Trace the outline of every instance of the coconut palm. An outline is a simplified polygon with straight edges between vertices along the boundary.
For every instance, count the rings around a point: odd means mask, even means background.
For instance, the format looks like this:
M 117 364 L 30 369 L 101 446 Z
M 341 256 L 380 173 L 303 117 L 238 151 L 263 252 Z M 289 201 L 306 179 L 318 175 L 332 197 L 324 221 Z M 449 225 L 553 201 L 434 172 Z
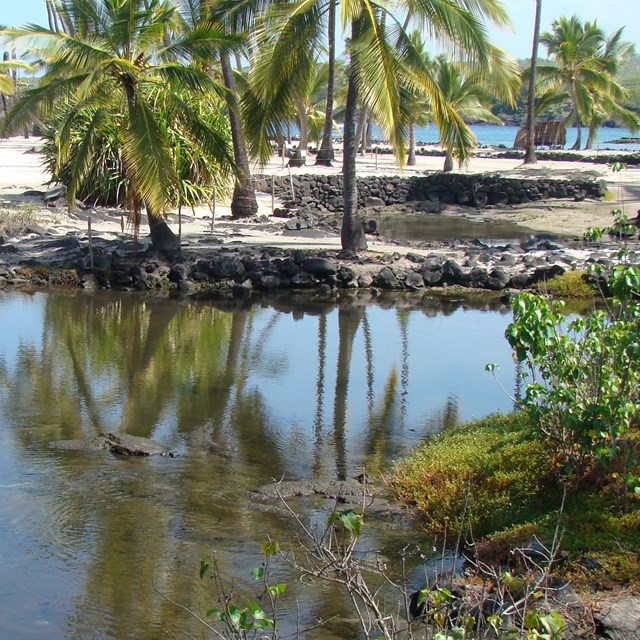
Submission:
M 176 125 L 201 152 L 229 166 L 233 164 L 224 135 L 200 117 L 183 98 L 184 90 L 205 96 L 219 89 L 199 63 L 215 46 L 225 51 L 235 42 L 211 21 L 183 34 L 178 33 L 179 18 L 175 5 L 165 0 L 62 0 L 54 4 L 64 29 L 61 33 L 35 25 L 5 32 L 11 39 L 22 41 L 29 49 L 39 52 L 47 62 L 47 69 L 38 86 L 25 92 L 9 113 L 5 126 L 27 121 L 36 113 L 49 110 L 63 99 L 71 105 L 57 135 L 59 163 L 70 159 L 72 134 L 76 121 L 92 114 L 83 142 L 74 149 L 72 177 L 68 186 L 68 197 L 72 203 L 98 151 L 95 132 L 110 114 L 118 113 L 121 119 L 115 135 L 125 178 L 128 210 L 137 223 L 143 206 L 147 213 L 153 243 L 160 248 L 175 248 L 179 242 L 164 220 L 165 207 L 178 187 L 178 177 L 169 129 Z
M 443 56 L 438 56 L 434 62 L 436 70 L 436 80 L 449 110 L 456 113 L 463 121 L 463 125 L 455 126 L 450 126 L 448 122 L 440 123 L 439 128 L 440 143 L 445 150 L 446 155 L 443 169 L 445 172 L 453 170 L 455 154 L 460 159 L 459 149 L 460 145 L 469 145 L 468 139 L 472 139 L 471 148 L 475 147 L 477 143 L 473 133 L 466 123 L 468 121 L 490 122 L 494 124 L 501 124 L 501 120 L 490 111 L 491 92 L 489 84 L 485 82 L 474 71 L 465 69 L 463 64 L 452 62 Z
M 592 121 L 594 115 L 603 109 L 613 117 L 626 119 L 635 130 L 640 123 L 631 113 L 621 107 L 619 99 L 625 95 L 624 89 L 614 81 L 613 77 L 618 70 L 622 61 L 632 53 L 633 46 L 622 41 L 623 28 L 617 31 L 608 38 L 596 22 L 583 22 L 575 15 L 570 18 L 562 17 L 552 22 L 552 31 L 541 35 L 540 40 L 547 48 L 554 64 L 539 65 L 537 70 L 540 77 L 540 84 L 547 94 L 568 95 L 572 108 L 569 118 L 577 128 L 577 138 L 573 148 L 580 149 L 582 141 L 582 126 Z
M 231 205 L 231 211 L 234 218 L 250 217 L 258 212 L 258 207 L 250 165 L 245 132 L 245 123 L 243 122 L 240 105 L 240 94 L 237 87 L 236 78 L 228 51 L 221 50 L 219 59 L 226 96 L 235 161 L 237 168 L 236 178 Z M 190 0 L 181 0 L 185 4 L 197 6 L 201 19 L 207 20 L 211 16 L 225 26 L 226 33 L 235 35 L 250 34 L 253 30 L 257 17 L 269 3 L 270 0 Z
M 491 71 L 487 73 L 470 64 L 452 61 L 442 54 L 433 60 L 426 51 L 426 46 L 419 33 L 415 32 L 409 36 L 412 47 L 404 58 L 399 74 L 402 92 L 401 108 L 405 109 L 410 123 L 410 148 L 412 140 L 411 124 L 421 117 L 429 116 L 438 128 L 440 141 L 446 152 L 444 171 L 453 170 L 455 156 L 461 164 L 468 158 L 471 151 L 478 143 L 467 122 L 480 121 L 501 124 L 501 120 L 489 110 L 493 96 L 513 104 L 519 84 L 519 72 L 516 61 L 497 49 L 492 50 L 493 63 Z M 433 94 L 423 89 L 425 83 L 436 88 L 437 101 L 432 101 Z M 423 82 L 417 85 L 411 80 L 417 76 Z
M 355 130 L 356 111 L 360 98 L 385 131 L 399 160 L 403 162 L 408 119 L 401 108 L 401 83 L 399 79 L 402 60 L 412 48 L 411 42 L 390 7 L 368 0 L 340 3 L 342 28 L 349 36 L 347 45 L 348 65 L 348 85 L 344 121 L 343 183 L 344 211 L 341 238 L 343 248 L 353 250 L 366 249 L 366 241 L 357 213 L 356 161 L 357 144 Z M 287 13 L 273 13 L 273 20 L 263 31 L 273 44 L 268 61 L 264 63 L 261 75 L 261 105 L 272 105 L 293 93 L 309 61 L 323 46 L 323 24 L 328 8 L 327 0 L 302 0 L 291 5 Z M 409 10 L 412 23 L 438 38 L 452 43 L 487 73 L 495 63 L 496 51 L 488 42 L 482 22 L 485 18 L 499 24 L 506 24 L 508 17 L 500 0 L 409 0 L 402 5 Z M 435 114 L 447 113 L 438 87 L 429 79 L 409 72 L 406 77 L 414 87 L 422 86 L 429 95 Z M 467 152 L 460 148 L 460 158 L 466 158 Z M 263 149 L 268 141 L 263 133 Z

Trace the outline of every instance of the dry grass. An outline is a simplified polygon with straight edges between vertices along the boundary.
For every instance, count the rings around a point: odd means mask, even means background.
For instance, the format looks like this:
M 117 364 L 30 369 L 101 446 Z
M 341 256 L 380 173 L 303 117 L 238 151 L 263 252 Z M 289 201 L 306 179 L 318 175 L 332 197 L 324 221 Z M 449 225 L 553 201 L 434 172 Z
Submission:
M 7 237 L 18 237 L 24 234 L 26 230 L 29 226 L 39 224 L 39 218 L 37 208 L 33 204 L 25 203 L 14 204 L 10 203 L 5 203 L 0 206 L 0 235 Z

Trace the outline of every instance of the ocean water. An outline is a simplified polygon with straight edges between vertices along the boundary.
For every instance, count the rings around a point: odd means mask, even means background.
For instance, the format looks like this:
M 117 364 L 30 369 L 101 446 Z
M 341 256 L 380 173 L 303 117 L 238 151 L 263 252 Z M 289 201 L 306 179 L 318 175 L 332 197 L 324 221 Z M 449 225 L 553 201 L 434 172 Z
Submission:
M 502 145 L 508 148 L 512 148 L 519 127 L 515 126 L 483 125 L 470 126 L 476 136 L 480 145 L 496 146 Z M 603 128 L 598 131 L 597 142 L 593 149 L 602 150 L 629 150 L 640 151 L 640 143 L 632 144 L 611 144 L 612 141 L 625 137 L 639 137 L 638 133 L 634 134 L 625 128 Z M 425 127 L 416 127 L 416 141 L 427 143 L 438 143 L 438 129 L 431 124 Z M 570 149 L 576 139 L 576 129 L 572 127 L 567 129 L 567 140 L 566 149 Z M 586 142 L 588 131 L 583 129 L 582 135 L 583 147 Z

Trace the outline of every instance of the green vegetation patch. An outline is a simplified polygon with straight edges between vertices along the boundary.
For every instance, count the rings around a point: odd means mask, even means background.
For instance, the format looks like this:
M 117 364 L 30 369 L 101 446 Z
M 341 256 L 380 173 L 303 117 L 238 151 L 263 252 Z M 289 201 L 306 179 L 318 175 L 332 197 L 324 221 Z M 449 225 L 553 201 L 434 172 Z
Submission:
M 410 456 L 398 462 L 394 468 L 390 484 L 396 496 L 416 508 L 422 517 L 426 528 L 435 533 L 458 531 L 462 516 L 466 513 L 466 521 L 478 536 L 535 517 L 560 504 L 560 495 L 555 478 L 553 452 L 534 434 L 532 424 L 522 412 L 509 415 L 496 415 L 458 427 L 448 429 L 419 448 Z
M 544 291 L 559 299 L 593 299 L 598 293 L 592 281 L 588 276 L 586 272 L 582 270 L 573 270 L 552 278 L 544 283 Z
M 613 588 L 617 586 L 629 586 L 636 587 L 640 585 L 640 500 L 631 500 L 627 505 L 627 510 L 619 508 L 611 498 L 610 487 L 584 487 L 567 495 L 564 515 L 559 519 L 557 510 L 552 510 L 547 514 L 529 522 L 516 524 L 492 535 L 478 543 L 476 551 L 483 562 L 493 564 L 507 563 L 512 557 L 512 550 L 526 545 L 535 537 L 549 545 L 558 527 L 561 534 L 561 564 L 557 569 L 577 587 L 587 588 L 594 584 L 600 584 L 604 588 Z

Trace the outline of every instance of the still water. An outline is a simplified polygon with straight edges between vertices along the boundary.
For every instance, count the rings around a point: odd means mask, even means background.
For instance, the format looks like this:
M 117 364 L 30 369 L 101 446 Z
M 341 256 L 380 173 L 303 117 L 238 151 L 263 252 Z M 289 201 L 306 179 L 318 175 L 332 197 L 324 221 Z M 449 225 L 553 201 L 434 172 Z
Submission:
M 506 387 L 513 386 L 513 366 L 503 333 L 511 315 L 500 302 L 440 301 L 433 298 L 366 298 L 339 305 L 309 298 L 283 298 L 253 306 L 223 307 L 212 303 L 114 295 L 86 295 L 79 293 L 2 293 L 0 301 L 0 637 L 13 640 L 150 639 L 182 636 L 182 631 L 211 638 L 186 614 L 160 597 L 159 592 L 197 611 L 217 604 L 209 583 L 198 579 L 199 559 L 215 550 L 223 573 L 233 579 L 237 594 L 254 593 L 249 571 L 260 563 L 259 544 L 268 535 L 284 540 L 292 536 L 291 526 L 279 516 L 253 508 L 247 492 L 274 479 L 331 479 L 356 476 L 365 465 L 368 473 L 379 477 L 397 457 L 443 426 L 511 408 L 510 402 L 483 368 L 488 361 L 499 363 Z M 181 453 L 179 458 L 122 459 L 103 452 L 58 451 L 46 448 L 51 440 L 93 436 L 106 430 L 150 437 Z M 279 567 L 276 577 L 289 583 L 281 614 L 285 629 L 299 610 L 302 623 L 335 615 L 341 620 L 353 618 L 342 596 L 323 588 L 303 586 Z M 421 540 L 418 528 L 400 519 L 369 527 L 365 542 L 391 558 L 409 540 Z M 338 635 L 355 638 L 355 630 L 343 621 Z

